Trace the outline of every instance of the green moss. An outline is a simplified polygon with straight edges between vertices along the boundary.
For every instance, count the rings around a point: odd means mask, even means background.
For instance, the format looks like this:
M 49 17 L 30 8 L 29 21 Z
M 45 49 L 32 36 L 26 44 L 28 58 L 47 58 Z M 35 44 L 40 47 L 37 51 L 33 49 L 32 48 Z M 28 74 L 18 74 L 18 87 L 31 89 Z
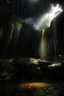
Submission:
M 45 94 L 43 90 L 41 89 L 36 89 L 36 91 L 31 95 L 34 96 L 45 96 Z
M 21 22 L 16 20 L 12 20 L 11 22 L 16 25 L 20 27 L 21 29 L 22 27 L 22 23 Z
M 0 62 L 8 62 L 10 63 L 14 60 L 12 59 L 1 59 Z

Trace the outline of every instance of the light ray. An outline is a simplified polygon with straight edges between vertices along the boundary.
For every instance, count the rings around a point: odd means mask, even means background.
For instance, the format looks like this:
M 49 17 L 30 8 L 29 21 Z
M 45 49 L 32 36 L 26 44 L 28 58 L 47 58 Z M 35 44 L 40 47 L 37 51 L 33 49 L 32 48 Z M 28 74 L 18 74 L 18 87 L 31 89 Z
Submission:
M 57 6 L 51 5 L 51 8 L 49 12 L 43 15 L 38 19 L 34 25 L 34 28 L 38 30 L 41 29 L 41 26 L 44 30 L 46 26 L 49 27 L 50 27 L 50 24 L 53 19 L 63 11 L 63 9 L 59 6 L 61 5 L 57 4 L 55 5 Z

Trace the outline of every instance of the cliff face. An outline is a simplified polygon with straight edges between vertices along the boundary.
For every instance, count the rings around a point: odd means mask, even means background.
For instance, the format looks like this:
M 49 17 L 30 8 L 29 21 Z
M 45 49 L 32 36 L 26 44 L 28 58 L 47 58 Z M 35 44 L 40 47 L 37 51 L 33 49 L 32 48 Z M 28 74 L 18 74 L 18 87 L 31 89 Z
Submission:
M 63 55 L 64 53 L 64 11 L 60 14 L 54 19 L 53 20 L 51 23 L 50 27 L 45 30 L 45 36 L 47 44 L 47 52 L 49 58 L 49 56 L 52 57 L 53 56 L 56 60 L 57 58 L 60 54 Z
M 64 11 L 54 19 L 51 23 L 51 27 L 53 34 L 53 36 L 55 40 L 54 44 L 56 45 L 56 54 L 58 55 L 59 54 L 63 54 L 64 52 Z
M 21 57 L 30 57 L 39 58 L 39 45 L 41 38 L 41 32 L 33 29 L 34 28 L 31 28 L 28 26 L 24 24 L 23 28 L 20 30 L 20 33 L 17 41 L 16 48 L 16 52 L 15 50 L 16 55 L 14 56 Z
M 11 22 L 13 23 L 13 26 L 10 24 L 4 24 L 4 34 L 3 39 L 4 37 L 4 42 L 2 42 L 2 44 L 5 50 L 4 49 L 5 53 L 4 51 L 5 56 L 10 57 L 29 57 L 40 58 L 40 51 L 39 46 L 41 42 L 42 45 L 41 41 L 41 38 L 43 38 L 42 36 L 42 32 L 40 31 L 38 31 L 34 29 L 28 25 L 26 24 L 22 24 L 22 28 L 20 28 L 20 31 L 19 31 L 17 26 L 14 23 L 15 22 Z M 64 10 L 60 15 L 55 18 L 51 23 L 51 26 L 45 30 L 45 34 L 44 35 L 46 43 L 46 48 L 45 47 L 45 46 L 40 49 L 43 50 L 43 54 L 42 52 L 41 55 L 43 55 L 45 50 L 46 49 L 46 56 L 45 60 L 47 58 L 48 60 L 54 57 L 54 59 L 56 55 L 57 56 L 60 54 L 64 54 L 64 37 L 63 39 L 64 33 Z M 4 10 L 5 8 L 2 6 L 4 5 L 0 5 L 1 8 L 0 9 L 3 8 L 1 9 L 3 10 L 0 10 L 0 14 L 1 13 L 6 15 L 8 16 L 7 11 L 8 13 L 8 9 L 6 8 L 6 14 L 5 13 L 5 11 L 1 11 Z M 4 45 L 5 47 L 6 45 L 7 44 L 7 48 L 5 49 Z M 1 53 L 3 52 L 3 48 L 2 47 L 2 52 L 0 49 Z M 16 2 L 21 1 L 19 0 Z M 15 14 L 16 16 L 18 15 L 16 14 Z M 8 45 L 7 42 L 8 42 L 9 42 Z M 2 21 L 1 18 L 0 20 Z M 17 11 L 19 11 L 18 9 Z M 1 14 L 0 16 L 2 16 Z M 14 26 L 14 28 L 12 27 Z M 9 41 L 10 39 L 10 42 Z M 6 44 L 5 43 L 6 41 Z
M 8 57 L 6 58 L 11 57 L 13 58 L 14 57 L 18 58 L 23 57 L 30 57 L 39 58 L 39 46 L 41 38 L 41 33 L 43 32 L 35 30 L 31 27 L 28 25 L 24 23 L 23 22 L 22 26 L 18 26 L 22 24 L 19 22 L 17 24 L 13 21 L 15 20 L 11 21 L 11 23 L 9 20 L 7 24 L 6 22 L 6 26 L 4 26 L 3 34 L 1 42 L 0 52 L 1 54 L 0 55 L 3 57 Z

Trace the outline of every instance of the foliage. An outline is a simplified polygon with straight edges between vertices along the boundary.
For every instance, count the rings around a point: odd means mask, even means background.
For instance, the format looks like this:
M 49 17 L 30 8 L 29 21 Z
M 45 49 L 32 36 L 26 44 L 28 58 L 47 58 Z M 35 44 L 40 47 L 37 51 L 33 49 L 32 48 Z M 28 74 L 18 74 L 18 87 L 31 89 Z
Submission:
M 12 20 L 12 23 L 22 28 L 22 26 L 21 22 L 20 22 L 16 20 Z
M 12 2 L 14 0 L 0 0 L 3 2 L 9 3 L 8 4 Z
M 1 59 L 0 62 L 8 62 L 10 63 L 14 60 L 12 59 Z
M 12 1 L 14 0 L 1 0 L 2 3 L 10 9 L 10 8 L 12 4 Z
M 4 0 L 9 4 L 10 3 L 9 0 Z

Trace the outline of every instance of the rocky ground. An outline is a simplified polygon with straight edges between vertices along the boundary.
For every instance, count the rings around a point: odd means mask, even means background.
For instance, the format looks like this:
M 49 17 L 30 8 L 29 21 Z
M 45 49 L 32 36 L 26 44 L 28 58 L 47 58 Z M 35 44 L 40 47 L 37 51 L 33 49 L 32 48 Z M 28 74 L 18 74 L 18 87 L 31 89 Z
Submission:
M 42 71 L 38 71 L 35 69 L 39 67 L 36 66 L 35 68 L 35 65 L 28 68 L 28 72 L 26 69 L 26 66 L 22 67 L 21 64 L 18 63 L 14 65 L 14 62 L 13 64 L 5 62 L 4 63 L 0 62 L 0 96 L 64 96 L 64 82 L 63 78 L 64 74 L 63 75 L 64 71 L 64 67 L 60 68 L 61 67 L 57 68 L 58 67 L 54 68 L 47 68 L 47 67 L 41 70 L 44 70 Z M 38 70 L 40 70 L 39 68 Z
M 23 85 L 22 84 L 26 82 L 21 83 L 23 82 L 18 82 L 4 81 L 6 82 L 1 81 L 0 84 L 0 96 L 64 96 L 64 84 L 62 83 L 51 83 L 53 84 L 50 83 L 40 82 L 44 84 L 44 87 L 42 84 L 41 88 L 39 83 L 38 85 L 38 81 L 36 85 L 31 84 L 33 85 L 30 84 L 29 86 L 32 86 L 30 87 L 29 87 L 28 88 L 28 84 L 26 88 L 26 86 L 24 87 L 19 87 L 19 84 Z M 32 82 L 34 83 L 34 81 Z

